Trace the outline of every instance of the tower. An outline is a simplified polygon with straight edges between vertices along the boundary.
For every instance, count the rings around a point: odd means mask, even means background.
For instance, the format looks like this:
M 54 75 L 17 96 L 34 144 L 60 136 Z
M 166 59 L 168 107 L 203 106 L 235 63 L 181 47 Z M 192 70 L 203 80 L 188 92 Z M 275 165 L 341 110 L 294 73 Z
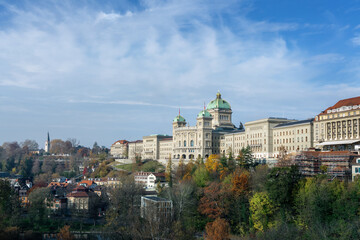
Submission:
M 221 98 L 221 96 L 220 92 L 218 92 L 215 99 L 210 102 L 207 106 L 206 110 L 211 114 L 213 118 L 212 121 L 212 126 L 214 129 L 218 128 L 218 127 L 231 129 L 235 129 L 235 127 L 232 123 L 232 112 L 230 104 L 225 100 Z
M 213 130 L 212 127 L 212 122 L 213 118 L 211 114 L 205 109 L 199 113 L 197 117 L 197 130 L 199 134 L 198 145 L 200 148 L 200 153 L 199 153 L 201 156 L 206 158 L 210 156 L 212 152 L 212 134 Z
M 47 134 L 47 141 L 45 143 L 45 152 L 47 152 L 47 154 L 50 150 L 50 142 L 49 131 Z

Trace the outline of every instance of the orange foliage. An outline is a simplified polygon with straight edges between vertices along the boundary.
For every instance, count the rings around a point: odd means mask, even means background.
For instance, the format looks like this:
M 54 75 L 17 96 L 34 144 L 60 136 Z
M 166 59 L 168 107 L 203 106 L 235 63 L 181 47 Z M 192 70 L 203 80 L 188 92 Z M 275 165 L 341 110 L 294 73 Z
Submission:
M 213 154 L 211 155 L 206 159 L 205 166 L 208 172 L 214 172 L 218 170 L 219 166 L 219 162 L 220 158 L 219 155 Z
M 232 192 L 237 196 L 239 196 L 243 194 L 248 194 L 249 192 L 249 172 L 245 171 L 239 172 L 240 171 L 236 171 L 232 179 Z
M 57 240 L 73 240 L 74 238 L 75 237 L 71 234 L 70 230 L 70 226 L 69 225 L 65 225 L 64 227 L 60 229 L 60 231 L 57 235 Z
M 218 240 L 229 239 L 229 235 L 230 229 L 228 222 L 224 219 L 220 218 L 218 218 L 213 222 L 211 222 L 206 225 L 206 230 L 207 238 L 205 239 L 214 240 Z
M 228 199 L 227 198 L 228 191 L 224 188 L 223 189 L 220 183 L 213 182 L 212 184 L 205 188 L 204 189 L 204 195 L 200 200 L 200 201 L 198 209 L 200 213 L 208 217 L 208 218 L 215 219 L 220 217 L 225 214 L 227 209 L 226 209 L 224 200 Z

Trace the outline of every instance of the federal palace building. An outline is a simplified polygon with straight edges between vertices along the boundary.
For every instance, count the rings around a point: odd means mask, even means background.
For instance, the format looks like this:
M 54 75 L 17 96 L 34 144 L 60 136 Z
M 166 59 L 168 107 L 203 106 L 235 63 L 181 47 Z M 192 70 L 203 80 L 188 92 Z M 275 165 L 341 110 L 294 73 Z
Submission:
M 186 160 L 207 157 L 212 154 L 223 154 L 227 155 L 231 152 L 236 157 L 242 148 L 249 146 L 257 160 L 271 161 L 276 159 L 282 151 L 293 153 L 310 149 L 317 148 L 324 150 L 358 150 L 360 142 L 359 128 L 360 122 L 360 97 L 341 100 L 332 106 L 323 111 L 313 118 L 304 120 L 294 120 L 283 118 L 268 118 L 251 121 L 237 127 L 232 123 L 232 111 L 231 106 L 218 92 L 215 99 L 210 102 L 205 109 L 198 113 L 195 126 L 188 126 L 186 119 L 179 114 L 173 120 L 172 136 L 166 135 L 156 135 L 144 136 L 142 140 L 132 141 L 120 140 L 115 142 L 111 147 L 111 153 L 114 157 L 134 159 L 138 157 L 145 159 L 168 159 L 170 155 L 174 159 L 182 158 Z

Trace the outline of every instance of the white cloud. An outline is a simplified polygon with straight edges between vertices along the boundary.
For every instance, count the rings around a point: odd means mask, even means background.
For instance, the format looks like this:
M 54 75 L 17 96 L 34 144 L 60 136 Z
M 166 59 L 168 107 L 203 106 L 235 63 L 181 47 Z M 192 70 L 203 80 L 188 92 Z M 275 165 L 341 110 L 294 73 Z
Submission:
M 356 34 L 355 37 L 352 38 L 351 41 L 355 46 L 360 46 L 360 34 Z
M 0 85 L 9 87 L 14 91 L 13 98 L 21 99 L 25 88 L 34 91 L 45 100 L 51 98 L 55 109 L 60 105 L 67 110 L 68 106 L 63 101 L 70 105 L 93 104 L 101 104 L 112 107 L 112 113 L 118 111 L 119 106 L 124 111 L 141 106 L 158 107 L 156 111 L 149 113 L 149 118 L 155 118 L 162 108 L 174 109 L 181 107 L 190 111 L 202 108 L 203 102 L 207 102 L 214 97 L 217 90 L 221 91 L 225 99 L 229 100 L 234 110 L 243 113 L 241 117 L 243 122 L 259 116 L 267 117 L 271 114 L 286 111 L 288 117 L 299 118 L 311 117 L 316 111 L 314 102 L 322 103 L 344 95 L 336 89 L 346 89 L 347 94 L 355 94 L 345 80 L 338 83 L 336 74 L 331 75 L 328 65 L 344 61 L 344 57 L 332 51 L 321 54 L 312 54 L 289 42 L 282 34 L 289 31 L 293 32 L 298 31 L 301 25 L 292 22 L 288 23 L 253 20 L 241 13 L 241 5 L 235 7 L 226 1 L 205 2 L 201 1 L 183 0 L 185 1 L 145 1 L 142 6 L 145 9 L 131 9 L 120 12 L 115 9 L 90 7 L 81 9 L 72 6 L 60 5 L 53 9 L 37 6 L 32 6 L 21 10 L 11 6 L 7 8 L 14 14 L 8 27 L 0 28 Z M 324 81 L 333 87 L 323 88 Z M 131 127 L 134 121 L 122 123 Z M 360 40 L 353 39 L 353 43 L 360 45 Z M 224 18 L 231 23 L 223 23 Z M 67 102 L 63 99 L 74 99 Z

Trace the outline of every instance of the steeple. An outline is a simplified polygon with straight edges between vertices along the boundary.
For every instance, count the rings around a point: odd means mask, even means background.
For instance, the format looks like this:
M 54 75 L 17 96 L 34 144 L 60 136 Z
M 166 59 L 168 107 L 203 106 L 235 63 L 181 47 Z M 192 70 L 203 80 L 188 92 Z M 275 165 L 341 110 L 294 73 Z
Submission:
M 50 150 L 50 140 L 49 131 L 47 134 L 47 139 L 45 143 L 45 149 L 44 149 L 46 153 L 47 151 L 47 154 Z

